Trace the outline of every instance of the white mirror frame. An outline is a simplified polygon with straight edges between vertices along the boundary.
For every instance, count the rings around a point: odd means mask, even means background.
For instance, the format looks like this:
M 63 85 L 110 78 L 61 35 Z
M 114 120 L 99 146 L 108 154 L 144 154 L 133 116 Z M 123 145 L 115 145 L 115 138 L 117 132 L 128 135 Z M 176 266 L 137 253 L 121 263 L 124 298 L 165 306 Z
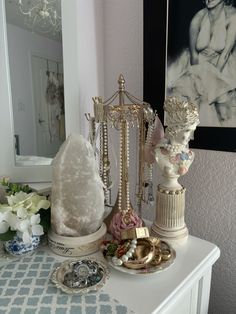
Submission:
M 11 91 L 10 76 L 8 54 L 5 6 L 5 0 L 0 0 L 0 88 L 0 171 L 0 177 L 5 176 L 10 177 L 11 180 L 17 182 L 51 182 L 51 166 L 28 166 L 20 167 L 15 165 L 14 132 Z M 79 58 L 78 53 L 78 34 L 77 30 L 78 16 L 78 0 L 61 0 L 62 10 L 62 26 L 63 48 L 64 83 L 65 106 L 66 120 L 66 133 L 67 135 L 73 132 L 80 133 L 80 123 L 79 96 L 79 70 L 78 62 Z

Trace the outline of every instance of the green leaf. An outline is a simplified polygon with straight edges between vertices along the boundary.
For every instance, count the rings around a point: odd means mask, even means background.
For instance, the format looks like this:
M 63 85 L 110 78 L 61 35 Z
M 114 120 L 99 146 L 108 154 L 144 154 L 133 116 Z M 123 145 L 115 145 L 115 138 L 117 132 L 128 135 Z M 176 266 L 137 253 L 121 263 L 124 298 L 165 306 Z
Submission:
M 3 241 L 7 241 L 13 239 L 13 238 L 16 234 L 16 231 L 13 231 L 9 230 L 3 234 L 0 234 L 0 240 Z
M 38 213 L 40 214 L 40 225 L 42 225 L 44 232 L 45 233 L 47 233 L 50 227 L 51 223 L 51 215 L 50 213 L 51 211 L 49 207 L 46 211 L 45 209 L 40 209 Z
M 21 191 L 27 193 L 33 192 L 32 191 L 32 189 L 28 186 L 30 185 L 25 185 L 18 183 L 13 183 L 9 182 L 5 179 L 3 179 L 0 183 L 2 185 L 6 187 L 6 192 L 10 195 L 17 193 Z

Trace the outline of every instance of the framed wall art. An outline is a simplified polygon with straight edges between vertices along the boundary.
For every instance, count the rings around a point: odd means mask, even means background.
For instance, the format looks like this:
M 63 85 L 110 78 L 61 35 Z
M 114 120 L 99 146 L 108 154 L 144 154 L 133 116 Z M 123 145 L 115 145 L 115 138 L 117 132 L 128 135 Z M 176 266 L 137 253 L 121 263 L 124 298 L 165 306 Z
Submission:
M 144 2 L 144 99 L 151 104 L 157 111 L 163 123 L 164 118 L 163 107 L 164 99 L 169 96 L 175 96 L 181 99 L 188 100 L 199 106 L 200 123 L 194 135 L 194 141 L 190 144 L 194 148 L 236 152 L 236 4 L 229 0 L 207 0 L 203 1 L 197 0 L 149 0 Z

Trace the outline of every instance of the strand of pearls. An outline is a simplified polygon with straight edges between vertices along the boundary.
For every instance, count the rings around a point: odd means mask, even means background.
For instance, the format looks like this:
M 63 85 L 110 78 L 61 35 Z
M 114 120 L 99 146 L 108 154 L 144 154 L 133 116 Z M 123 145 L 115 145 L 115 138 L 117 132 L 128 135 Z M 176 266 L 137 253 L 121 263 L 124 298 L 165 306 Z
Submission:
M 151 206 L 155 205 L 154 204 L 153 186 L 153 164 L 150 164 L 148 170 L 149 174 L 148 172 L 148 204 Z
M 105 186 L 105 204 L 108 204 L 109 202 L 109 192 L 107 188 L 108 186 L 108 178 L 109 166 L 108 149 L 108 139 L 107 128 L 107 124 L 106 122 L 102 122 L 103 134 L 103 182 Z
M 164 144 L 163 146 L 168 152 L 173 153 L 178 153 L 185 148 L 185 145 L 179 144 Z
M 112 258 L 112 263 L 116 266 L 121 266 L 123 263 L 128 261 L 133 255 L 133 253 L 134 253 L 137 246 L 137 240 L 135 239 L 134 238 L 131 242 L 129 249 L 126 253 L 119 258 L 115 256 L 113 257 Z
M 126 208 L 128 212 L 130 209 L 130 197 L 129 190 L 130 192 L 129 185 L 129 178 L 128 174 L 129 164 L 129 125 L 126 121 L 126 150 L 127 154 L 126 167 L 127 174 L 126 183 Z
M 119 192 L 118 197 L 118 208 L 119 212 L 121 211 L 122 195 L 122 185 L 123 177 L 122 175 L 123 161 L 122 153 L 123 149 L 123 133 L 121 129 L 120 134 L 120 166 L 119 170 L 120 174 L 119 187 L 118 194 Z
M 101 124 L 99 132 L 99 137 L 100 151 L 100 155 L 99 170 L 100 176 L 102 179 L 103 173 L 103 159 L 102 155 L 103 149 L 103 133 L 102 124 Z

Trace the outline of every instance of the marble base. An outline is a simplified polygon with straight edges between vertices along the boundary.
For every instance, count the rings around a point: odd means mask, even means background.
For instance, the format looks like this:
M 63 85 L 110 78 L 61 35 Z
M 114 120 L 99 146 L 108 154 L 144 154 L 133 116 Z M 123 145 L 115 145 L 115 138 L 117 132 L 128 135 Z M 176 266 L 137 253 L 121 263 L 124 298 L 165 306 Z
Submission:
M 99 229 L 95 232 L 91 234 L 86 236 L 76 237 L 71 237 L 61 236 L 50 230 L 48 234 L 48 244 L 51 250 L 58 255 L 69 257 L 74 257 L 85 256 L 93 253 L 99 250 L 102 242 L 107 231 L 106 225 L 103 223 Z

